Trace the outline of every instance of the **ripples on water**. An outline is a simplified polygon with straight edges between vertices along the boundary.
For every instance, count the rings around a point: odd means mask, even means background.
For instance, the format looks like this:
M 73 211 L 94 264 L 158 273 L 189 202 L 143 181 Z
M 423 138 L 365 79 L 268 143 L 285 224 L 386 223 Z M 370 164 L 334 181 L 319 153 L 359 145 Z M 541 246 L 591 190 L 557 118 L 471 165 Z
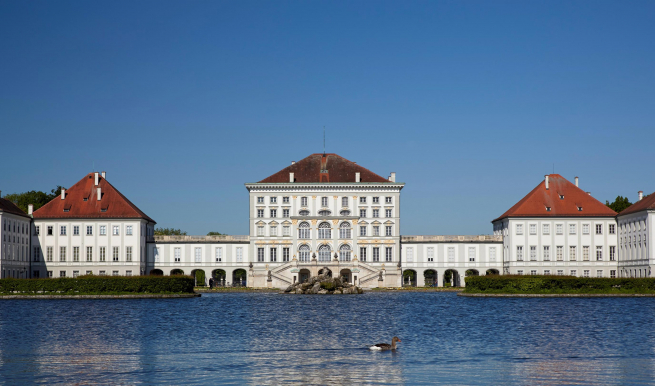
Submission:
M 270 294 L 233 293 L 229 294 L 208 294 L 196 299 L 138 300 L 0 300 L 0 384 L 48 383 L 171 384 L 358 384 L 652 384 L 655 377 L 655 298 L 525 299 L 483 299 L 458 297 L 451 293 L 368 293 L 358 296 L 301 296 Z M 371 352 L 365 348 L 373 343 L 388 342 L 395 334 L 402 339 L 397 352 Z

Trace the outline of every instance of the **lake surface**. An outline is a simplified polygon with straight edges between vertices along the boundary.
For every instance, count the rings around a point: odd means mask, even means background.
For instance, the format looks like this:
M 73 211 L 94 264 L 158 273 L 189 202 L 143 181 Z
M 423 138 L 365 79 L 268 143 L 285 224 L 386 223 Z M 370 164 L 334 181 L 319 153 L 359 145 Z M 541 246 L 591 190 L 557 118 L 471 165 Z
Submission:
M 452 293 L 368 293 L 357 296 L 301 296 L 270 294 L 229 293 L 225 294 L 206 294 L 196 299 L 72 300 L 0 300 L 0 384 L 62 383 L 151 384 L 402 384 L 545 384 L 653 384 L 655 377 L 655 298 L 485 299 L 459 297 Z M 396 352 L 370 352 L 366 346 L 390 340 L 395 334 L 402 340 Z

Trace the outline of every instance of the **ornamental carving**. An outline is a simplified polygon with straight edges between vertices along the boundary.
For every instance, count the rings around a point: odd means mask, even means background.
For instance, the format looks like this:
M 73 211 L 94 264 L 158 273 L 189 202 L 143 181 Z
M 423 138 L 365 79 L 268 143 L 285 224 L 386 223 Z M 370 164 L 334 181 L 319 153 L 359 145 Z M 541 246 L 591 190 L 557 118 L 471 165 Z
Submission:
M 354 223 L 352 224 L 357 225 L 358 224 L 358 220 L 356 219 L 355 219 L 351 221 Z
M 333 196 L 333 197 L 335 200 L 338 199 L 338 196 Z
M 311 221 L 312 225 L 316 225 L 317 220 L 316 219 L 312 219 Z
M 296 199 L 297 199 L 298 196 L 293 196 L 294 201 Z
M 297 219 L 293 219 L 292 222 L 292 224 L 296 225 L 298 220 Z
M 316 199 L 317 196 L 312 196 L 313 199 Z
M 332 220 L 333 225 L 337 225 L 339 220 Z

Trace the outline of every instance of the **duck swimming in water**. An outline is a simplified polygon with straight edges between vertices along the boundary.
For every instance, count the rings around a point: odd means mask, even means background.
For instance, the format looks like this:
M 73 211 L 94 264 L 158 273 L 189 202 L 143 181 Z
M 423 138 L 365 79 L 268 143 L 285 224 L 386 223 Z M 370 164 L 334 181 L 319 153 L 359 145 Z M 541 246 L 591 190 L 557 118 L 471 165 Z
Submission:
M 389 350 L 395 350 L 396 348 L 396 343 L 401 341 L 398 337 L 394 337 L 392 338 L 392 342 L 391 344 L 383 343 L 379 343 L 373 346 L 368 347 L 371 350 L 378 350 L 382 351 Z

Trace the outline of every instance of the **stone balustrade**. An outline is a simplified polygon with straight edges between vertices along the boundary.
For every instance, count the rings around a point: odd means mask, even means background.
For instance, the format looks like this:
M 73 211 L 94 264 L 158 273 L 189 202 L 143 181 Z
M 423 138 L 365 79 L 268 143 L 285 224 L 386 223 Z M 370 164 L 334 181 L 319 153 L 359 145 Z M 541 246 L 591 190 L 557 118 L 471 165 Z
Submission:
M 503 242 L 503 235 L 416 235 L 414 236 L 401 236 L 401 242 L 470 242 L 474 243 L 479 242 Z
M 179 235 L 154 235 L 154 242 L 169 242 L 182 243 L 187 242 L 191 243 L 198 242 L 196 243 L 219 242 L 250 242 L 250 236 L 244 235 L 223 235 L 201 236 Z

